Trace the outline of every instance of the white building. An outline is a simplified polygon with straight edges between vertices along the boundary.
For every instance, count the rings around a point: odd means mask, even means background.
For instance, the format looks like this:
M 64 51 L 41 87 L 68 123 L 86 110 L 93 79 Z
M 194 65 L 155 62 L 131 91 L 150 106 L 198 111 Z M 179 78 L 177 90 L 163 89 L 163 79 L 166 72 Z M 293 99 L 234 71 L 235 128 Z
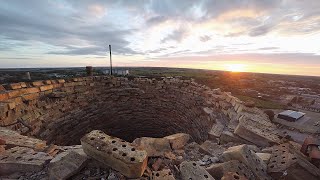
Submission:
M 114 75 L 129 75 L 129 70 L 119 69 L 114 69 L 112 70 L 113 74 Z M 108 69 L 109 70 L 104 70 L 103 73 L 106 74 L 110 74 L 110 70 Z

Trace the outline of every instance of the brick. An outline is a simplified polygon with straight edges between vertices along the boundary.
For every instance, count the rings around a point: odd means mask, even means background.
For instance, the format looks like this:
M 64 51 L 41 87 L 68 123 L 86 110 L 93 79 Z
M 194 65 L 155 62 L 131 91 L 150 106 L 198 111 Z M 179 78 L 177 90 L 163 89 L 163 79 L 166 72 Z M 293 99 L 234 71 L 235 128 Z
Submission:
M 9 110 L 9 106 L 8 103 L 0 103 L 0 114 L 2 114 L 8 111 Z
M 20 84 L 22 88 L 26 88 L 27 86 L 28 85 L 24 82 L 20 82 Z
M 40 94 L 38 93 L 34 93 L 30 94 L 22 95 L 22 99 L 25 101 L 33 100 L 38 98 Z
M 254 174 L 257 180 L 267 180 L 272 178 L 267 174 L 267 165 L 247 146 L 249 145 L 238 145 L 240 146 L 236 146 L 228 148 L 223 154 L 223 158 L 228 161 L 229 160 L 237 160 L 243 163 L 249 167 Z
M 142 149 L 146 150 L 147 153 L 149 157 L 162 156 L 167 152 L 169 152 L 173 149 L 171 149 L 169 140 L 164 138 L 158 138 L 144 137 L 140 137 L 142 138 L 138 138 L 133 141 L 133 144 Z
M 52 157 L 42 152 L 37 152 L 30 148 L 24 147 L 14 147 L 12 148 L 7 150 L 3 153 L 0 154 L 0 173 L 1 175 L 20 172 L 36 172 L 42 170 L 47 163 L 52 159 Z
M 186 145 L 190 138 L 190 135 L 189 134 L 181 133 L 176 133 L 178 134 L 174 134 L 169 136 L 167 136 L 163 138 L 168 139 L 170 144 L 171 148 L 175 150 L 183 148 Z
M 40 91 L 39 87 L 30 87 L 32 88 L 27 88 L 25 89 L 25 93 L 28 94 L 40 92 Z
M 10 98 L 16 97 L 20 96 L 25 93 L 25 90 L 23 89 L 16 89 L 18 90 L 14 90 L 8 91 L 8 94 Z
M 17 89 L 21 89 L 22 88 L 20 83 L 12 83 L 7 85 L 8 89 L 13 90 Z
M 175 179 L 170 169 L 163 169 L 165 170 L 157 171 L 153 171 L 152 173 L 151 180 L 175 180 Z
M 50 80 L 44 80 L 44 82 L 43 80 L 44 84 L 48 85 L 52 84 L 52 81 Z
M 49 179 L 52 180 L 57 180 L 55 179 L 63 180 L 67 179 L 72 176 L 79 172 L 84 166 L 88 158 L 77 153 L 73 151 L 70 152 L 59 160 L 51 163 L 49 164 L 48 169 Z
M 37 87 L 40 86 L 44 85 L 42 81 L 35 81 L 30 83 L 32 84 L 32 85 Z
M 53 85 L 46 85 L 44 86 L 40 86 L 40 91 L 47 91 L 53 89 Z
M 0 85 L 0 92 L 3 91 L 5 91 L 6 90 L 3 85 Z
M 9 97 L 8 93 L 6 92 L 0 92 L 0 101 L 4 101 L 8 99 Z
M 58 79 L 57 82 L 60 83 L 65 83 L 65 80 L 63 79 Z
M 229 172 L 239 174 L 237 175 L 242 176 L 250 180 L 254 180 L 255 178 L 253 173 L 246 165 L 241 162 L 240 162 L 237 160 L 232 160 L 223 163 L 213 164 L 210 166 L 206 168 L 207 172 L 212 175 L 215 179 L 221 179 L 225 174 Z
M 133 146 L 129 143 L 122 140 L 118 138 L 112 137 L 105 134 L 101 131 L 95 130 L 81 138 L 81 143 L 83 147 L 84 152 L 89 156 L 97 160 L 118 171 L 122 174 L 129 178 L 136 178 L 141 177 L 145 170 L 147 165 L 147 152 L 144 150 L 140 150 Z
M 180 164 L 181 179 L 184 180 L 191 180 L 189 179 L 198 180 L 214 180 L 214 179 L 203 167 L 199 166 L 196 162 L 192 161 L 189 162 L 185 161 Z
M 281 145 L 274 147 L 272 153 L 268 166 L 268 173 L 275 179 L 296 180 L 313 180 L 320 179 L 320 171 L 317 167 L 310 163 L 306 157 L 298 152 L 295 151 L 293 147 L 288 144 L 281 144 Z

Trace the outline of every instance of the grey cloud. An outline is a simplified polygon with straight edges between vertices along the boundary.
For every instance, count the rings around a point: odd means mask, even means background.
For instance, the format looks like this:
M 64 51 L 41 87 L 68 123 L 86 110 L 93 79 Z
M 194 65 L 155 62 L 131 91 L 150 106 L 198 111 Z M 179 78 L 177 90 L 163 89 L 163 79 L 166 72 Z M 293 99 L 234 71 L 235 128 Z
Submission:
M 161 43 L 164 43 L 168 41 L 172 41 L 181 42 L 187 33 L 187 30 L 184 28 L 180 27 L 180 28 L 175 30 L 171 33 L 161 40 Z
M 209 41 L 210 39 L 211 41 L 211 37 L 207 35 L 203 35 L 205 36 L 201 36 L 199 37 L 200 41 L 205 42 Z
M 165 16 L 156 16 L 149 18 L 146 22 L 147 25 L 149 26 L 156 25 L 163 22 L 167 21 L 169 18 Z

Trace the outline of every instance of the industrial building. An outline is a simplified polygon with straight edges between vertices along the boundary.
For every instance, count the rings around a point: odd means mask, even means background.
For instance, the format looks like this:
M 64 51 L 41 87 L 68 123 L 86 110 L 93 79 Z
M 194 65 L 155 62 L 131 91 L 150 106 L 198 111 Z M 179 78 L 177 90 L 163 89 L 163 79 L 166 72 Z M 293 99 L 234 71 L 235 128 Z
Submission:
M 281 119 L 283 119 L 289 121 L 294 122 L 298 120 L 304 116 L 306 114 L 302 112 L 299 112 L 291 110 L 287 110 L 285 111 L 284 111 L 280 113 L 279 113 L 277 117 Z

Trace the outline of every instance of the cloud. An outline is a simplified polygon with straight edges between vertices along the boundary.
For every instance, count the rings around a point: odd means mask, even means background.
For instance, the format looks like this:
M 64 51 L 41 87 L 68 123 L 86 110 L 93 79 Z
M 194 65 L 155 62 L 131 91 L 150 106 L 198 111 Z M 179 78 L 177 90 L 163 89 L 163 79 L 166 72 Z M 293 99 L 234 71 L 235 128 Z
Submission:
M 181 27 L 180 28 L 175 30 L 171 33 L 169 34 L 161 40 L 161 43 L 166 43 L 168 41 L 172 41 L 181 42 L 187 34 L 187 30 L 185 28 Z
M 211 37 L 207 35 L 203 35 L 205 36 L 200 36 L 199 38 L 201 42 L 207 42 L 207 41 L 211 40 Z

